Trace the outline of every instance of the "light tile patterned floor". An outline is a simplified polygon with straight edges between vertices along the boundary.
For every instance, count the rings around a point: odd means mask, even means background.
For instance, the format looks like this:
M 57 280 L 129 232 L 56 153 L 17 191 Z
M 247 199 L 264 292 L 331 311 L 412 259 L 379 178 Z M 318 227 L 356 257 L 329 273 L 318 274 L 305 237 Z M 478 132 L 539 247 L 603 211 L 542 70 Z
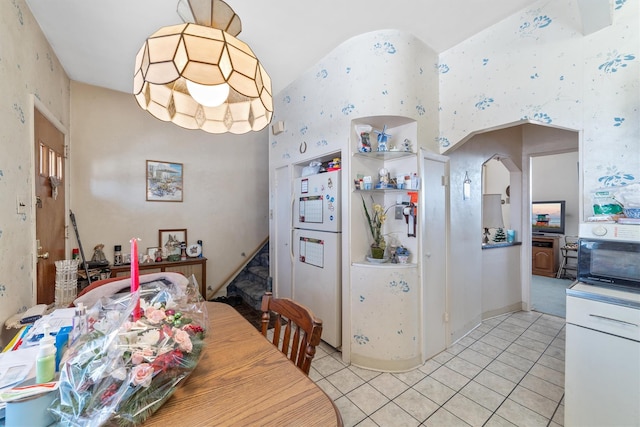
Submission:
M 334 400 L 342 415 L 345 426 L 441 426 L 562 426 L 564 418 L 564 383 L 565 319 L 536 312 L 515 312 L 487 320 L 458 342 L 413 371 L 390 374 L 345 365 L 341 360 L 341 354 L 323 342 L 313 361 L 310 376 Z

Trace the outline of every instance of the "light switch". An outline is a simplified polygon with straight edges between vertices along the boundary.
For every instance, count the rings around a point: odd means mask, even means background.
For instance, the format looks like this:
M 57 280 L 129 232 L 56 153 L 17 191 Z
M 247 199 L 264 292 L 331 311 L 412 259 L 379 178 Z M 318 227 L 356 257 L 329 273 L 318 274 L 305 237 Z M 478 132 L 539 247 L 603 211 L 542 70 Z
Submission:
M 17 214 L 25 214 L 27 205 L 26 202 L 26 197 L 23 195 L 18 195 L 16 199 L 16 204 Z
M 396 220 L 400 220 L 404 219 L 403 214 L 403 206 L 395 206 L 395 218 Z

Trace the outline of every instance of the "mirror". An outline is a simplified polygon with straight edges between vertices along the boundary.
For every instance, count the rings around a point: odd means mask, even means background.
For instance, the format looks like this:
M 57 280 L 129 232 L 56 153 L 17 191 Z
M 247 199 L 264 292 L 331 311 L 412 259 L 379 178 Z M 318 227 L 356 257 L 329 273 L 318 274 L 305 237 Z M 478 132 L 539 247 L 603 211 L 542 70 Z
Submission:
M 506 230 L 511 228 L 510 217 L 510 199 L 511 173 L 503 163 L 503 159 L 499 155 L 495 155 L 484 163 L 482 169 L 482 187 L 483 191 L 482 208 L 482 212 L 483 244 L 487 244 L 498 243 L 506 241 Z

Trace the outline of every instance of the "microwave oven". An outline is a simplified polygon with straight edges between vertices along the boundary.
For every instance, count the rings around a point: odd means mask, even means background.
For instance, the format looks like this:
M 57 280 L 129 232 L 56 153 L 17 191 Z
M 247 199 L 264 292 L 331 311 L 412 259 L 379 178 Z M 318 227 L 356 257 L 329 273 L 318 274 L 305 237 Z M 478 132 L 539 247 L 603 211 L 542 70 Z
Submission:
M 617 288 L 634 291 L 640 293 L 640 241 L 630 241 L 581 238 L 578 241 L 577 281 L 593 285 Z

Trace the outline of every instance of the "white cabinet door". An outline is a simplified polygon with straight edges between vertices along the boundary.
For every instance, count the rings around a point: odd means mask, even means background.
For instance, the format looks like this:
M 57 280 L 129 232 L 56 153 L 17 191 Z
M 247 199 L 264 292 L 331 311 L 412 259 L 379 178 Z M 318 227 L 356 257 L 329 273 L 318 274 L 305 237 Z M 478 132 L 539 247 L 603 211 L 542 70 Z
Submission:
M 566 325 L 565 412 L 565 425 L 586 427 L 615 426 L 640 426 L 640 342 L 596 331 L 571 324 Z

